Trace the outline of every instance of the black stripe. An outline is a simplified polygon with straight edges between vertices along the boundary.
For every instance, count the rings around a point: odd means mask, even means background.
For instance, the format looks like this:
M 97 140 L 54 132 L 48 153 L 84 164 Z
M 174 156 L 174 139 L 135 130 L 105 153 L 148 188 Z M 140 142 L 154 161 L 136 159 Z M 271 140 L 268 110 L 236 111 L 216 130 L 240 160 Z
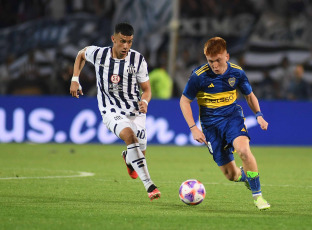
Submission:
M 100 49 L 99 48 L 94 52 L 93 61 L 94 65 L 96 63 L 96 59 L 98 52 Z
M 119 71 L 118 75 L 120 76 L 120 82 L 118 84 L 122 86 L 123 86 L 123 81 L 124 75 L 123 77 L 125 62 L 125 60 L 122 60 L 120 63 L 119 67 Z M 129 103 L 127 101 L 124 96 L 123 91 L 119 91 L 119 96 L 123 102 L 124 102 L 127 109 L 131 108 L 130 107 Z
M 135 86 L 136 92 L 136 94 L 140 101 L 140 87 L 138 84 L 136 88 Z M 143 55 L 140 55 L 138 66 L 137 71 L 139 71 L 141 64 L 143 60 Z
M 143 59 L 143 55 L 140 55 L 139 62 L 138 66 L 137 71 L 139 71 L 140 67 L 141 64 Z
M 114 132 L 117 137 L 116 130 L 117 124 L 115 124 L 114 128 Z
M 123 115 L 126 115 L 126 112 L 123 111 L 119 112 Z
M 103 84 L 101 76 L 102 76 L 103 72 L 103 66 L 102 68 L 100 65 L 99 72 L 100 76 L 99 74 L 101 80 L 98 83 L 98 85 L 101 90 L 102 103 L 103 107 L 106 107 L 105 97 L 104 93 L 104 89 L 102 84 Z M 107 52 L 106 53 L 104 49 L 103 51 L 100 63 L 104 62 L 102 61 L 104 60 L 105 62 L 105 59 Z M 96 56 L 94 56 L 94 63 L 95 65 Z M 98 53 L 98 49 L 97 52 L 95 53 Z
M 102 68 L 105 68 L 103 67 L 105 64 L 105 62 L 108 51 L 109 53 L 110 48 L 106 48 L 104 52 L 105 52 L 105 56 L 102 60 L 101 58 L 101 64 L 103 65 Z M 105 91 L 103 87 L 103 91 L 108 99 L 109 99 L 110 104 L 113 105 L 113 103 L 106 91 Z M 102 85 L 104 83 L 104 79 L 103 72 L 101 76 L 100 74 L 101 78 Z
M 140 99 L 141 101 L 140 94 L 140 87 L 137 83 L 134 86 L 134 90 L 137 97 L 139 101 Z M 138 64 L 137 71 L 139 71 L 141 64 L 143 60 L 143 55 L 140 54 L 139 62 Z M 137 111 L 139 111 L 139 107 L 137 102 L 133 102 L 133 104 Z
M 113 73 L 114 69 L 115 61 L 113 58 L 110 58 L 109 69 L 108 73 L 108 77 L 107 81 L 108 79 L 109 90 L 108 88 L 110 96 L 114 99 L 116 104 L 118 108 L 121 108 L 121 105 L 119 101 L 115 96 L 113 92 L 113 91 L 110 90 L 110 86 L 113 86 L 113 84 L 111 80 L 111 76 L 115 73 Z
M 100 83 L 98 83 L 98 86 L 101 90 L 102 103 L 103 107 L 106 107 L 105 98 L 104 92 L 102 87 Z
M 144 157 L 142 158 L 140 158 L 133 161 L 131 162 L 133 163 L 146 159 Z
M 139 148 L 141 146 L 135 146 L 133 147 L 127 147 L 127 149 Z
M 139 111 L 139 107 L 137 102 L 135 101 L 133 101 L 133 104 L 136 110 Z M 140 100 L 140 97 L 137 99 Z
M 140 84 L 139 86 L 136 82 L 135 87 L 135 92 L 138 99 L 139 101 L 140 99 Z
M 103 75 L 103 73 L 105 61 L 109 48 L 105 48 L 107 49 L 104 49 L 101 59 L 100 63 L 101 65 L 99 67 L 99 72 L 100 82 L 99 82 L 102 95 L 103 106 L 106 107 L 105 98 L 105 96 L 108 98 L 109 101 L 111 105 L 113 105 L 112 101 L 110 99 L 109 95 L 105 92 L 103 84 L 104 84 Z M 105 95 L 104 97 L 104 93 Z
M 129 99 L 134 99 L 132 93 L 131 94 L 132 78 L 133 74 L 131 73 L 129 73 L 128 76 L 128 90 L 127 88 Z M 132 52 L 130 55 L 130 61 L 129 68 L 131 65 L 134 66 L 135 54 L 135 52 Z
M 111 110 L 111 112 L 117 113 L 116 112 L 116 111 L 113 107 Z

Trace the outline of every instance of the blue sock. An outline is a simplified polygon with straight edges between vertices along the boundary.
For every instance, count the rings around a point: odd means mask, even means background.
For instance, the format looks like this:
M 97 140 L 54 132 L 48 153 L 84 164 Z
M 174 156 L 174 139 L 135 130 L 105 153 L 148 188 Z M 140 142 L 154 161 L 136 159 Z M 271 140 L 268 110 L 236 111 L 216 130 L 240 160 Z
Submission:
M 261 195 L 261 187 L 260 183 L 259 174 L 260 173 L 256 172 L 247 171 L 247 179 L 249 183 L 253 196 L 256 196 Z
M 237 180 L 236 182 L 243 182 L 247 181 L 247 177 L 242 167 L 240 168 L 241 170 L 241 175 Z

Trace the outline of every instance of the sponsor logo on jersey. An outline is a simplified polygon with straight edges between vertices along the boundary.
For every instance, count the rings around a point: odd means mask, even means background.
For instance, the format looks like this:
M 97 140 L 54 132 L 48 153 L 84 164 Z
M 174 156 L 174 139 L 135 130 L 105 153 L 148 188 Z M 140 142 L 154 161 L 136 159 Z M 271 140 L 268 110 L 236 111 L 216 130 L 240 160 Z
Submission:
M 204 106 L 210 108 L 218 108 L 220 107 L 229 105 L 235 102 L 237 98 L 236 91 L 237 90 L 231 90 L 233 91 L 229 91 L 218 93 L 213 94 L 199 91 L 196 97 L 199 99 L 197 100 L 199 105 Z
M 234 100 L 234 96 L 233 95 L 229 95 L 231 96 L 224 97 L 213 99 L 208 98 L 204 100 L 208 103 L 218 103 L 229 102 Z
M 120 116 L 115 116 L 114 118 L 116 121 L 124 119 Z
M 116 74 L 115 74 L 111 76 L 111 82 L 115 84 L 118 84 L 120 81 L 120 76 Z
M 209 86 L 208 84 L 208 88 L 213 88 L 214 86 L 214 84 L 212 82 Z
M 122 91 L 123 89 L 121 84 L 109 83 L 108 84 L 108 88 L 109 92 L 118 91 Z
M 229 84 L 232 88 L 234 86 L 236 81 L 235 77 L 231 77 L 233 78 L 229 78 L 228 81 Z
M 135 74 L 136 72 L 136 70 L 134 65 L 130 64 L 127 69 L 127 73 L 131 74 Z

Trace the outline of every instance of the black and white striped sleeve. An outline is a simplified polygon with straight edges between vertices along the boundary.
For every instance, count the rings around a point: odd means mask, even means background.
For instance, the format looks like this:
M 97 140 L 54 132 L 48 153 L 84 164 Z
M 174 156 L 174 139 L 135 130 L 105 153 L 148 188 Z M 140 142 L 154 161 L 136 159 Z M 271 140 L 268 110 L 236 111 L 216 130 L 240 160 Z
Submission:
M 139 83 L 141 83 L 145 82 L 149 80 L 148 70 L 147 63 L 143 57 L 140 61 L 138 68 L 139 67 L 137 74 L 137 79 Z
M 100 48 L 101 47 L 93 46 L 88 46 L 85 53 L 86 59 L 86 60 L 94 65 L 96 61 L 97 54 Z

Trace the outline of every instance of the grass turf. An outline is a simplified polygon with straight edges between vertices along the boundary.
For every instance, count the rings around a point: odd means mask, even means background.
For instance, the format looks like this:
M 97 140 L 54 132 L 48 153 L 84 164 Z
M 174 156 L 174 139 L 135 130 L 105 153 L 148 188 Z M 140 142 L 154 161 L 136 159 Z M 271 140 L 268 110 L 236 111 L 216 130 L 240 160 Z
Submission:
M 312 148 L 253 147 L 252 150 L 257 159 L 264 197 L 271 203 L 271 209 L 267 211 L 260 211 L 254 206 L 250 191 L 246 189 L 243 183 L 234 183 L 226 180 L 204 147 L 149 146 L 147 150 L 147 161 L 151 177 L 162 193 L 161 199 L 150 202 L 140 180 L 134 180 L 129 177 L 121 155 L 124 145 L 78 145 L 42 144 L 38 145 L 30 144 L 0 144 L 0 229 L 129 229 L 284 229 L 311 229 L 312 221 L 312 190 L 311 171 L 312 165 Z M 179 186 L 183 181 L 192 178 L 200 180 L 205 186 L 207 194 L 205 200 L 199 206 L 187 206 L 179 200 L 178 194 Z M 84 177 L 74 177 L 82 172 L 94 173 L 94 176 Z M 241 164 L 240 160 L 236 157 L 237 166 Z

